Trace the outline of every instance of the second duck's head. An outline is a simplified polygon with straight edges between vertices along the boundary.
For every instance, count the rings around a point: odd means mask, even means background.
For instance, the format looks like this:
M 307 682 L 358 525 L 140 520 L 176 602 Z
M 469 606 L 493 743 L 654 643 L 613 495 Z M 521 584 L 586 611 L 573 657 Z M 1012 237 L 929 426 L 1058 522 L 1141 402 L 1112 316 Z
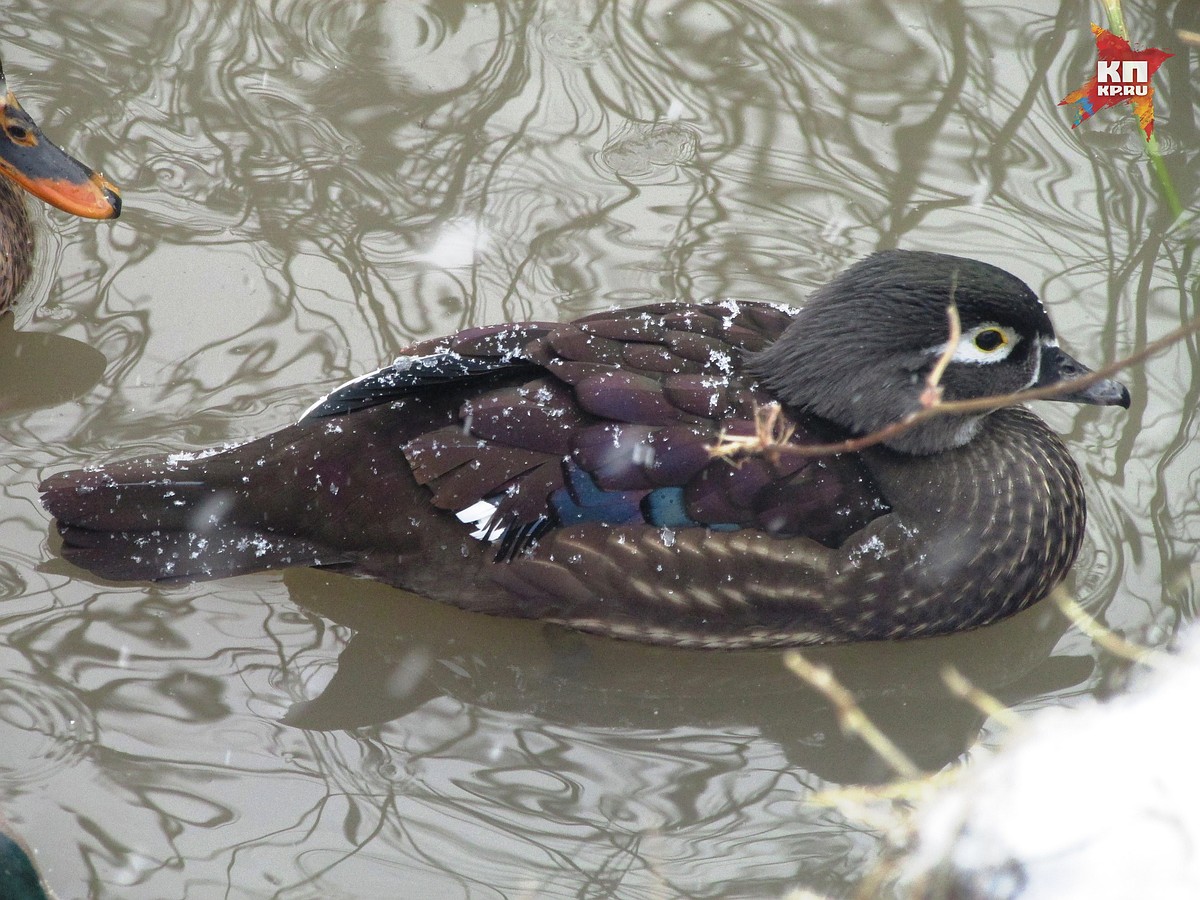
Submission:
M 961 320 L 961 336 L 940 382 L 945 400 L 959 400 L 998 395 L 1075 378 L 1091 371 L 1059 348 L 1053 326 L 1037 295 L 1018 278 L 1001 269 L 975 260 L 930 252 L 890 250 L 876 253 L 846 270 L 811 296 L 779 340 L 751 360 L 751 367 L 774 396 L 788 407 L 813 413 L 860 435 L 875 431 L 918 409 L 928 374 L 944 352 L 949 334 L 947 308 L 953 298 Z M 963 445 L 974 437 L 987 413 L 933 417 L 887 441 L 888 447 L 912 454 L 931 454 Z M 1076 402 L 1129 407 L 1129 392 L 1116 381 L 1104 380 L 1086 389 L 1054 398 Z
M 0 174 L 41 200 L 74 215 L 94 219 L 118 218 L 121 210 L 120 191 L 115 185 L 83 163 L 68 154 L 50 140 L 26 111 L 9 88 L 0 63 Z

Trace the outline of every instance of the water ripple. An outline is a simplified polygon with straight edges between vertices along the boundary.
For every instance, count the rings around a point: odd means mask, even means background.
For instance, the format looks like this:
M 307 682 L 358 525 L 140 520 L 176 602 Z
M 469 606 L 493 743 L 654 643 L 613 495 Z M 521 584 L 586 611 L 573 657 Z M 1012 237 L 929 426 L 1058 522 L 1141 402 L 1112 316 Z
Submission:
M 93 711 L 70 688 L 46 681 L 43 676 L 10 672 L 5 673 L 3 690 L 0 690 L 0 727 L 4 732 L 5 755 L 0 761 L 0 775 L 11 790 L 19 786 L 41 786 L 54 777 L 55 773 L 74 767 L 89 755 L 98 738 L 98 730 Z

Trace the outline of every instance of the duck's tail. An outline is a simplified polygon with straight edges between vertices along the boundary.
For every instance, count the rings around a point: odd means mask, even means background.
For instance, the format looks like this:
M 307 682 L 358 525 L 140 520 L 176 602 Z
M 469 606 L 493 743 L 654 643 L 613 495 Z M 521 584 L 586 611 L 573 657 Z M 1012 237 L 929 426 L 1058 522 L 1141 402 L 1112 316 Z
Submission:
M 211 455 L 177 454 L 58 473 L 41 482 L 42 504 L 54 516 L 63 539 L 63 555 L 71 562 L 109 580 L 201 580 L 289 566 L 336 565 L 344 561 L 338 554 L 303 538 L 273 532 L 256 511 L 245 450 L 253 451 L 253 444 Z

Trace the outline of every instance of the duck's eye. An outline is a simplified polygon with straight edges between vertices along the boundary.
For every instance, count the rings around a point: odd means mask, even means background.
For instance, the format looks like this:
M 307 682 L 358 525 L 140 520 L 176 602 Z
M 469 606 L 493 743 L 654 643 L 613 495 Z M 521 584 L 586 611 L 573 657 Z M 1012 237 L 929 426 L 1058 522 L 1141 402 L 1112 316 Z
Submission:
M 992 328 L 988 328 L 980 331 L 975 337 L 974 340 L 975 347 L 982 351 L 989 353 L 994 351 L 1002 347 L 1007 343 L 1007 339 L 1003 332 L 998 329 Z
M 25 146 L 32 146 L 35 142 L 28 129 L 23 126 L 16 124 L 6 124 L 4 127 L 8 138 L 14 143 Z

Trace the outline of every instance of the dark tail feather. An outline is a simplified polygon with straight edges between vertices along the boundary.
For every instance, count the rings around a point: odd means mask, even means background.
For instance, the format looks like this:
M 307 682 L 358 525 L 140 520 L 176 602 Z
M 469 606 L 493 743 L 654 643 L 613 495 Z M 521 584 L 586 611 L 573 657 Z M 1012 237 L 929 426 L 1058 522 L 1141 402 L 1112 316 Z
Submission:
M 119 531 L 200 529 L 219 522 L 232 497 L 222 502 L 222 491 L 199 477 L 189 478 L 187 473 L 166 470 L 168 459 L 156 458 L 99 469 L 67 471 L 47 478 L 39 487 L 43 494 L 42 503 L 61 523 L 77 527 L 107 531 Z
M 103 578 L 116 581 L 144 580 L 185 582 L 218 578 L 289 566 L 340 565 L 350 563 L 349 559 L 327 552 L 301 539 L 233 526 L 201 532 L 183 530 L 105 531 L 71 527 L 60 522 L 59 531 L 64 541 L 62 553 L 67 560 Z
M 56 518 L 64 543 L 63 556 L 75 564 L 110 580 L 203 580 L 280 567 L 343 564 L 350 560 L 302 538 L 275 534 L 255 524 L 238 522 L 238 509 L 244 505 L 245 492 L 232 486 L 238 482 L 220 478 L 222 460 L 210 456 L 202 461 L 157 457 L 90 470 L 74 470 L 50 476 L 40 486 L 43 506 Z

